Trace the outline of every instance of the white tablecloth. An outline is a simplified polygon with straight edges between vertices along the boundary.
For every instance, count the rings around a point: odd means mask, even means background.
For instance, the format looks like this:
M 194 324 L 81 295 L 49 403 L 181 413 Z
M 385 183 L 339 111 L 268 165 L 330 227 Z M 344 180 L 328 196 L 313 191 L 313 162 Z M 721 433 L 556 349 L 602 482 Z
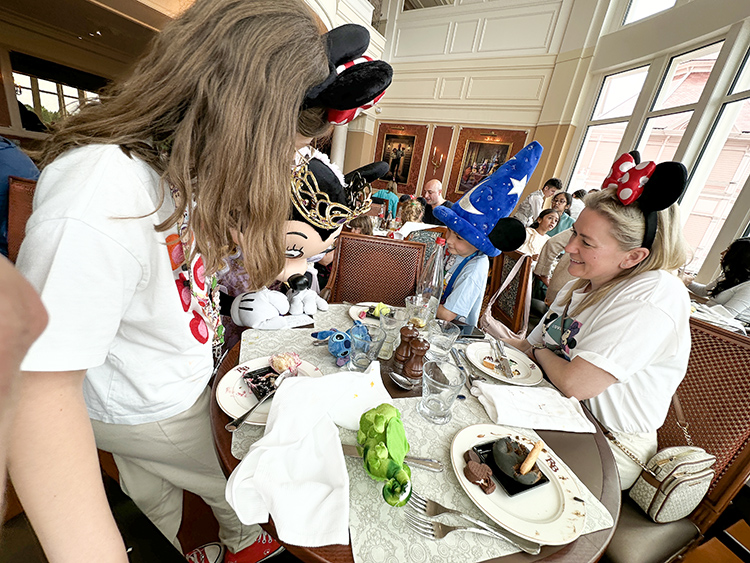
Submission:
M 346 458 L 350 481 L 350 530 L 354 558 L 357 563 L 416 563 L 420 562 L 445 563 L 480 561 L 517 552 L 516 548 L 506 542 L 478 534 L 455 532 L 438 541 L 428 540 L 411 531 L 405 523 L 404 508 L 394 508 L 386 504 L 381 495 L 382 484 L 374 481 L 367 476 L 359 459 Z M 394 404 L 401 411 L 412 455 L 437 459 L 443 462 L 446 471 L 435 473 L 412 467 L 413 486 L 416 491 L 443 504 L 488 521 L 461 488 L 451 466 L 449 451 L 453 436 L 460 430 L 473 424 L 491 422 L 481 404 L 466 391 L 466 399 L 457 401 L 453 409 L 453 418 L 448 424 L 439 426 L 427 422 L 415 411 L 419 398 L 395 399 Z M 283 331 L 261 331 L 249 330 L 243 333 L 240 362 L 284 351 L 296 351 L 305 360 L 317 365 L 325 375 L 340 370 L 325 346 L 312 346 L 311 329 L 295 329 Z M 576 478 L 586 509 L 585 534 L 613 526 L 613 518 L 595 496 Z M 335 328 L 345 330 L 353 323 L 348 314 L 348 306 L 332 305 L 328 312 L 316 314 L 316 330 Z M 263 427 L 245 425 L 233 435 L 232 454 L 240 460 L 247 451 L 251 443 L 263 435 Z M 354 432 L 341 429 L 342 442 L 354 444 L 357 440 Z M 539 438 L 533 430 L 518 428 L 518 433 L 534 438 Z M 440 520 L 447 523 L 464 523 L 445 516 Z

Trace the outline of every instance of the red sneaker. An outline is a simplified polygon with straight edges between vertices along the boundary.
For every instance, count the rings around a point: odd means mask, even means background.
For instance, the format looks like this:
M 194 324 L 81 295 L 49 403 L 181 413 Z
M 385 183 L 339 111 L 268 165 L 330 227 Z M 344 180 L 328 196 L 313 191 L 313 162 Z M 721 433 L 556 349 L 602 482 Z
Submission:
M 284 547 L 277 542 L 263 530 L 254 543 L 237 553 L 233 553 L 227 550 L 225 554 L 224 563 L 259 563 L 267 560 L 274 556 L 278 555 L 284 551 Z
M 225 549 L 221 543 L 213 542 L 197 548 L 186 555 L 186 560 L 190 563 L 221 563 L 223 560 Z

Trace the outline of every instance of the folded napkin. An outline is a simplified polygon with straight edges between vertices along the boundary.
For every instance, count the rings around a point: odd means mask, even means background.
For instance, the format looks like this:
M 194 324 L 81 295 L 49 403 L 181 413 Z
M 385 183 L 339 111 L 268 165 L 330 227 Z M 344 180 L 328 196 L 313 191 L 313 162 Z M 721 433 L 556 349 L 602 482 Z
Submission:
M 564 397 L 555 389 L 540 387 L 525 387 L 489 384 L 477 381 L 472 388 L 472 394 L 476 396 L 484 407 L 488 415 L 495 423 L 539 430 L 556 430 L 572 432 L 595 433 L 595 426 L 586 416 L 578 400 Z
M 366 411 L 391 399 L 382 383 L 378 361 L 373 363 L 366 373 L 341 372 L 317 378 L 302 377 L 288 378 L 279 388 L 273 400 L 264 436 L 253 445 L 228 480 L 226 498 L 244 524 L 266 523 L 269 514 L 273 517 L 280 540 L 295 545 L 309 547 L 349 543 L 349 480 L 336 424 L 352 429 L 358 429 L 360 416 Z

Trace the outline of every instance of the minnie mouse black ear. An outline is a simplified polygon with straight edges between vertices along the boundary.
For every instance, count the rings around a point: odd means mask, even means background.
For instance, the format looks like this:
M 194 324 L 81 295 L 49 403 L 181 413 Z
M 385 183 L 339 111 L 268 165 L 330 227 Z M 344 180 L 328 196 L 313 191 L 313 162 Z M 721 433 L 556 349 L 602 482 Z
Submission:
M 640 207 L 644 214 L 653 211 L 661 211 L 678 201 L 686 187 L 687 177 L 686 167 L 682 163 L 670 161 L 657 164 L 653 172 L 644 187 L 643 192 L 637 200 Z
M 344 177 L 346 185 L 350 185 L 355 176 L 359 174 L 363 180 L 368 183 L 383 177 L 389 172 L 388 162 L 380 161 L 365 165 L 348 173 Z
M 527 235 L 526 230 L 522 222 L 513 217 L 507 217 L 499 220 L 488 236 L 490 241 L 494 247 L 503 252 L 517 250 L 525 241 Z
M 634 150 L 627 153 L 629 154 L 633 157 L 635 165 L 636 165 L 640 164 L 641 160 L 641 156 L 639 151 L 638 150 Z
M 335 70 L 325 81 L 310 90 L 305 97 L 304 107 L 321 107 L 339 110 L 346 110 L 356 108 L 376 98 L 391 84 L 393 70 L 390 65 L 383 61 L 363 61 L 348 67 L 339 74 Z
M 360 56 L 364 53 L 369 45 L 370 35 L 365 27 L 355 24 L 346 24 L 331 30 L 324 35 L 327 44 L 330 69 L 334 70 L 337 66 Z

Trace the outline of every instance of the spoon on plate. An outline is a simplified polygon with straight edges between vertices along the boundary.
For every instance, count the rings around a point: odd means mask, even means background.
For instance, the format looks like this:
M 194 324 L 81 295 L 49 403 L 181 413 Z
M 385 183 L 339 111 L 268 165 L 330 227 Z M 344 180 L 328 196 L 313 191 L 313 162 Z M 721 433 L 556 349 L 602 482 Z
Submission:
M 274 395 L 282 381 L 287 377 L 291 375 L 291 370 L 284 370 L 276 379 L 274 384 L 275 388 L 265 395 L 258 399 L 258 402 L 242 415 L 236 418 L 225 425 L 225 429 L 229 432 L 233 432 L 237 430 L 254 411 L 263 403 Z

